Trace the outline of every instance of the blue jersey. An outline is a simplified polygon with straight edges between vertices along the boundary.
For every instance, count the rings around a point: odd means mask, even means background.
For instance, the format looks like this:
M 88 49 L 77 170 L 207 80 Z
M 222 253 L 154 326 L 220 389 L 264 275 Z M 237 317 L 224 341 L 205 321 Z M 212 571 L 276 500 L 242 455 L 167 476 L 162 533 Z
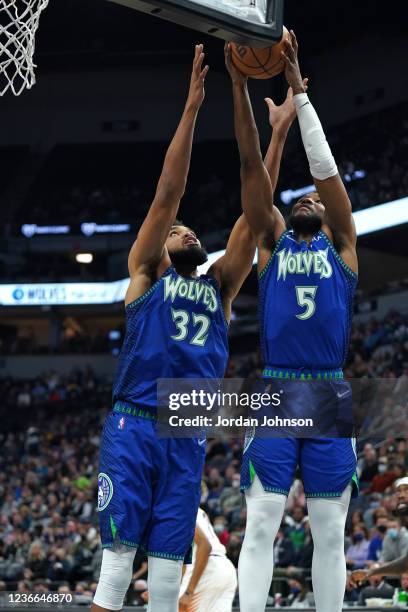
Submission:
M 275 376 L 279 370 L 296 370 L 323 371 L 340 369 L 344 364 L 347 354 L 352 314 L 352 303 L 358 277 L 344 262 L 325 233 L 321 230 L 314 236 L 310 244 L 296 239 L 293 231 L 286 231 L 279 240 L 267 264 L 260 274 L 260 329 L 262 354 L 265 366 L 264 376 Z
M 217 281 L 213 277 L 204 275 L 197 278 L 186 278 L 179 275 L 171 266 L 146 293 L 126 306 L 126 333 L 119 360 L 115 383 L 113 389 L 113 402 L 119 400 L 140 406 L 155 408 L 157 404 L 157 378 L 222 378 L 225 372 L 228 356 L 227 324 L 222 305 Z

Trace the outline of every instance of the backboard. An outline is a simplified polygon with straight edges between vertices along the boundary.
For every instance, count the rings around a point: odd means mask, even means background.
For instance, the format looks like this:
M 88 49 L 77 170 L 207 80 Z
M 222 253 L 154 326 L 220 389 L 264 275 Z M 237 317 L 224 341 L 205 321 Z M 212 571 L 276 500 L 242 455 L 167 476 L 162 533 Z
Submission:
M 282 33 L 284 0 L 110 0 L 132 8 L 194 29 L 227 40 L 254 47 L 267 47 L 281 39 Z

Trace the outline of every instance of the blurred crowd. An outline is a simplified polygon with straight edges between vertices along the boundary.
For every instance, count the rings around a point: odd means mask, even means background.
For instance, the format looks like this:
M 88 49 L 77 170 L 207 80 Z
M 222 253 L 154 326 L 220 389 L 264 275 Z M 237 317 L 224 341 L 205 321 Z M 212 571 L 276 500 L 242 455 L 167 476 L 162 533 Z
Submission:
M 391 310 L 384 319 L 380 320 L 373 318 L 366 322 L 359 323 L 355 322 L 352 327 L 348 357 L 345 373 L 349 378 L 359 378 L 365 376 L 391 378 L 408 374 L 408 315 Z
M 97 354 L 108 353 L 117 354 L 122 338 L 122 326 L 118 325 L 118 329 L 106 331 L 101 329 L 92 332 L 85 330 L 73 317 L 67 317 L 74 323 L 61 326 L 59 337 L 52 345 L 44 336 L 39 337 L 34 326 L 30 325 L 22 325 L 18 327 L 12 327 L 0 326 L 0 355 L 8 355 L 71 354 Z
M 57 146 L 51 153 L 18 215 L 25 223 L 52 224 L 89 222 L 118 223 L 130 222 L 139 227 L 152 200 L 168 143 L 147 143 L 140 143 Z M 408 178 L 404 164 L 408 147 L 407 102 L 386 111 L 379 111 L 327 131 L 329 141 L 355 210 L 402 197 L 408 195 Z M 198 141 L 194 146 L 191 171 L 186 193 L 182 203 L 181 216 L 188 224 L 192 224 L 200 236 L 211 235 L 216 227 L 219 239 L 222 240 L 221 230 L 229 228 L 232 220 L 240 210 L 239 165 L 236 143 L 232 141 Z M 297 189 L 312 183 L 300 137 L 288 151 L 283 162 L 274 202 L 285 210 L 279 195 L 282 190 Z M 225 165 L 225 159 L 229 159 L 231 163 Z M 143 164 L 136 163 L 142 158 Z
M 111 382 L 97 376 L 90 367 L 64 376 L 52 371 L 30 380 L 4 378 L 0 380 L 2 431 L 0 438 L 0 590 L 37 591 L 43 593 L 54 591 L 74 593 L 78 603 L 89 603 L 97 583 L 101 553 L 96 514 L 98 454 L 102 425 L 110 405 Z M 408 471 L 407 391 L 408 377 L 408 322 L 407 317 L 392 311 L 383 320 L 354 324 L 347 373 L 359 381 L 376 386 L 376 377 L 382 377 L 366 412 L 358 447 L 361 495 L 352 502 L 346 529 L 345 550 L 349 570 L 392 560 L 408 552 L 407 518 L 395 516 L 395 481 Z M 230 559 L 237 565 L 244 534 L 246 517 L 245 502 L 239 488 L 243 440 L 214 438 L 208 441 L 201 504 L 208 513 Z M 275 544 L 276 568 L 269 601 L 308 606 L 313 604 L 310 579 L 313 544 L 303 486 L 298 476 L 290 491 L 283 520 Z M 232 357 L 226 376 L 248 376 L 259 373 L 260 366 L 258 354 L 249 354 Z M 142 603 L 141 594 L 146 588 L 147 560 L 138 555 L 135 560 L 133 581 L 128 594 L 128 603 Z M 346 601 L 363 601 L 368 592 L 347 586 Z M 370 588 L 393 592 L 396 583 L 373 579 Z M 391 385 L 384 392 L 382 380 Z

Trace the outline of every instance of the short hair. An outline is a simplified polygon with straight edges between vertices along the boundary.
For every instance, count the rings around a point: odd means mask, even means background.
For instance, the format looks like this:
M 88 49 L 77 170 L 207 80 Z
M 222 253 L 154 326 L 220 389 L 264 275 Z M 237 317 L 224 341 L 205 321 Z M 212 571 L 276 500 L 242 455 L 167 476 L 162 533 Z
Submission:
M 171 227 L 185 227 L 192 231 L 194 234 L 196 233 L 190 226 L 186 225 L 183 221 L 179 219 L 175 219 L 175 221 L 173 222 Z

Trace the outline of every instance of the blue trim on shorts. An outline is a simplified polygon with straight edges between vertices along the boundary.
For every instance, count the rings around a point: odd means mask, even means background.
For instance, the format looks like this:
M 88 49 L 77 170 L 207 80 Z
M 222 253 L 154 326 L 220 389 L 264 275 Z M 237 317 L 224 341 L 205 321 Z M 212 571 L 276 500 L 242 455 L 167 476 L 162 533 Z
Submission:
M 332 370 L 312 370 L 303 368 L 299 369 L 284 368 L 280 367 L 267 365 L 263 370 L 262 374 L 263 378 L 283 379 L 316 380 L 323 380 L 344 379 L 343 371 L 341 368 Z
M 165 553 L 147 550 L 144 546 L 121 538 L 116 538 L 114 542 L 110 543 L 103 544 L 101 549 L 111 549 L 115 547 L 119 543 L 122 545 L 132 548 L 134 548 L 144 553 L 148 556 L 156 557 L 161 558 L 173 560 L 184 560 L 186 555 L 174 555 L 169 553 Z
M 272 487 L 263 485 L 261 481 L 260 481 L 264 491 L 283 495 L 287 497 L 289 494 L 289 490 L 276 487 Z M 252 485 L 252 481 L 250 484 L 246 485 L 241 485 L 240 488 L 240 492 L 245 493 Z

